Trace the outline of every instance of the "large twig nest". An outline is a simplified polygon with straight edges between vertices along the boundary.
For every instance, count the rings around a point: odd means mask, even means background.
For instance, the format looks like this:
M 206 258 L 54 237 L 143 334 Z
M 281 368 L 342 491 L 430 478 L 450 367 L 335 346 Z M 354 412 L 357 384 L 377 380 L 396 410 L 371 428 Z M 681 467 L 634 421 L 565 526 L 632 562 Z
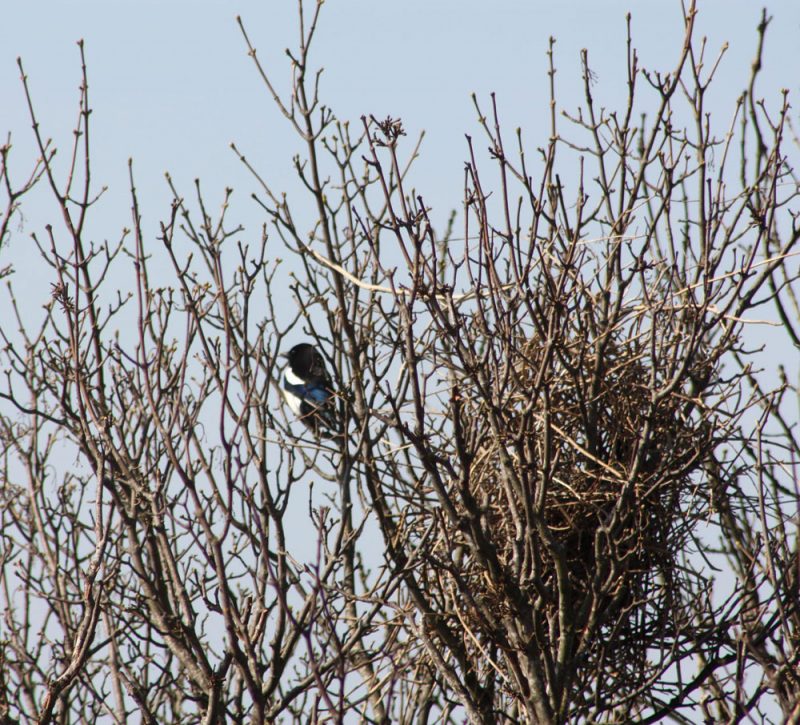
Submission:
M 548 647 L 552 630 L 536 629 L 536 622 L 558 622 L 559 609 L 568 597 L 577 627 L 594 631 L 597 646 L 578 637 L 575 642 L 588 665 L 602 656 L 606 671 L 628 691 L 646 682 L 648 652 L 675 638 L 687 615 L 680 584 L 686 580 L 681 560 L 693 526 L 706 500 L 697 494 L 697 472 L 713 443 L 713 425 L 678 385 L 660 395 L 669 379 L 667 370 L 653 364 L 634 343 L 609 343 L 599 350 L 582 344 L 560 350 L 557 356 L 531 340 L 522 346 L 498 399 L 489 402 L 468 388 L 460 392 L 460 423 L 471 463 L 462 480 L 453 483 L 453 497 L 465 518 L 476 505 L 482 513 L 482 532 L 500 565 L 501 577 L 491 575 L 484 557 L 470 551 L 470 539 L 455 531 L 439 545 L 462 541 L 466 551 L 458 577 L 444 578 L 460 617 L 477 639 L 492 624 L 485 615 L 488 608 L 500 622 L 504 616 L 527 620 Z M 569 586 L 560 585 L 556 567 L 564 566 Z M 614 647 L 603 646 L 613 636 Z

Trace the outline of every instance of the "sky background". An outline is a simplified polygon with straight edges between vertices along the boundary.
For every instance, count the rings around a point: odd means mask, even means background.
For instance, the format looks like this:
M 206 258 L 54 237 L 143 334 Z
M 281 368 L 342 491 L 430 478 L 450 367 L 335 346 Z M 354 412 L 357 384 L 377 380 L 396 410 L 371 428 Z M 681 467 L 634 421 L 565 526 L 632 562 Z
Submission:
M 225 187 L 233 187 L 236 219 L 255 231 L 264 217 L 249 195 L 256 186 L 228 146 L 233 140 L 276 189 L 296 190 L 290 157 L 300 147 L 254 71 L 234 17 L 241 15 L 261 59 L 281 90 L 289 87 L 289 70 L 284 48 L 296 42 L 296 2 L 287 0 L 241 0 L 237 2 L 118 0 L 111 1 L 7 2 L 0 25 L 0 134 L 12 133 L 12 167 L 20 176 L 36 154 L 15 58 L 22 57 L 44 134 L 54 138 L 65 156 L 77 114 L 80 65 L 76 40 L 84 38 L 89 71 L 94 179 L 110 189 L 94 216 L 98 235 L 113 239 L 130 218 L 126 160 L 133 157 L 144 222 L 155 232 L 155 222 L 167 213 L 171 199 L 163 174 L 168 171 L 187 195 L 194 178 L 200 178 L 211 203 L 221 199 Z M 342 119 L 357 121 L 362 114 L 401 116 L 411 137 L 425 128 L 426 137 L 413 180 L 440 221 L 461 204 L 466 132 L 480 137 L 470 96 L 473 91 L 486 103 L 495 90 L 507 135 L 520 126 L 531 148 L 546 143 L 548 132 L 546 53 L 548 38 L 555 35 L 558 95 L 566 109 L 582 100 L 579 49 L 586 47 L 596 73 L 595 98 L 608 107 L 621 106 L 625 92 L 625 13 L 631 10 L 634 39 L 643 66 L 670 69 L 679 53 L 682 24 L 679 1 L 544 2 L 449 0 L 406 0 L 392 3 L 369 0 L 327 0 L 311 59 L 324 67 L 322 97 Z M 760 5 L 749 1 L 709 0 L 700 3 L 699 32 L 708 36 L 710 58 L 726 41 L 731 45 L 712 91 L 710 108 L 729 117 L 733 102 L 744 86 L 755 49 Z M 782 86 L 797 94 L 799 81 L 800 2 L 771 2 L 765 69 L 758 89 L 768 104 L 777 105 Z M 26 203 L 23 238 L 50 218 L 44 193 Z M 8 253 L 15 257 L 27 244 L 19 240 Z
M 234 188 L 228 223 L 244 225 L 243 241 L 257 242 L 266 215 L 250 196 L 259 187 L 229 147 L 233 141 L 274 189 L 302 199 L 291 160 L 302 147 L 257 75 L 236 22 L 238 14 L 279 92 L 288 90 L 291 76 L 284 49 L 297 43 L 297 3 L 293 0 L 241 0 L 234 2 L 127 0 L 93 1 L 7 2 L 0 25 L 0 135 L 12 134 L 11 168 L 16 179 L 28 173 L 37 155 L 16 58 L 22 58 L 43 133 L 60 147 L 58 170 L 65 168 L 78 108 L 80 75 L 79 38 L 85 41 L 90 89 L 93 178 L 96 190 L 109 186 L 91 216 L 90 239 L 115 241 L 132 222 L 127 163 L 132 157 L 147 248 L 158 249 L 158 223 L 169 215 L 172 196 L 163 175 L 169 171 L 180 193 L 193 200 L 193 180 L 200 178 L 208 207 L 218 208 L 228 187 Z M 626 95 L 626 12 L 632 12 L 632 32 L 642 67 L 671 70 L 680 51 L 683 28 L 681 7 L 678 1 L 520 2 L 513 0 L 406 0 L 392 3 L 361 0 L 327 0 L 312 51 L 312 63 L 324 66 L 320 95 L 341 119 L 357 123 L 362 114 L 401 117 L 409 134 L 408 147 L 423 128 L 427 133 L 411 181 L 423 195 L 441 231 L 451 210 L 461 208 L 466 132 L 475 136 L 477 150 L 487 156 L 470 95 L 474 92 L 488 109 L 490 92 L 496 93 L 507 142 L 521 126 L 530 153 L 549 137 L 547 40 L 554 35 L 557 94 L 561 106 L 573 110 L 583 99 L 579 52 L 586 47 L 595 76 L 592 92 L 598 104 L 623 109 Z M 713 62 L 724 43 L 730 44 L 706 103 L 719 132 L 727 130 L 734 103 L 746 85 L 756 46 L 761 6 L 745 0 L 704 0 L 700 5 L 696 38 L 707 36 L 707 63 Z M 11 263 L 23 317 L 38 320 L 53 279 L 29 238 L 52 222 L 59 234 L 59 213 L 44 182 L 25 201 L 7 244 L 0 252 L 0 269 Z M 780 106 L 780 88 L 788 88 L 793 100 L 800 94 L 800 1 L 771 2 L 764 68 L 756 90 L 770 109 Z M 779 328 L 748 327 L 755 344 L 770 339 L 770 361 L 797 365 L 797 352 L 787 345 Z M 132 289 L 133 264 L 126 259 L 115 267 L 106 289 Z M 1 289 L 0 312 L 10 310 L 8 293 Z M 276 307 L 292 310 L 288 292 Z M 172 272 L 164 268 L 165 283 L 173 283 Z M 799 129 L 797 109 L 791 117 Z
M 56 166 L 63 176 L 78 110 L 80 74 L 78 39 L 85 40 L 90 89 L 93 182 L 109 189 L 92 212 L 89 237 L 114 241 L 132 223 L 127 164 L 132 157 L 146 244 L 156 248 L 160 221 L 168 218 L 172 196 L 164 177 L 169 172 L 182 196 L 194 200 L 193 180 L 200 178 L 207 206 L 218 209 L 228 186 L 234 190 L 228 220 L 244 226 L 243 241 L 257 242 L 266 215 L 250 196 L 259 187 L 229 147 L 234 141 L 274 190 L 288 192 L 294 215 L 302 225 L 305 198 L 294 174 L 291 157 L 304 149 L 257 75 L 236 22 L 240 14 L 262 62 L 280 91 L 288 91 L 291 75 L 284 49 L 297 43 L 296 0 L 240 0 L 232 2 L 130 0 L 7 2 L 0 25 L 0 138 L 11 132 L 11 167 L 16 179 L 29 172 L 37 155 L 16 59 L 22 58 L 43 133 L 61 149 Z M 557 95 L 562 108 L 575 109 L 583 100 L 579 50 L 587 47 L 595 78 L 592 91 L 599 106 L 623 109 L 626 95 L 626 12 L 632 12 L 632 33 L 642 67 L 669 71 L 679 55 L 683 30 L 681 4 L 676 0 L 540 1 L 408 0 L 393 3 L 371 0 L 327 0 L 312 51 L 312 62 L 324 68 L 320 95 L 341 119 L 359 123 L 361 115 L 401 117 L 408 132 L 407 150 L 422 129 L 427 133 L 410 181 L 428 204 L 435 224 L 441 232 L 452 209 L 461 209 L 467 132 L 475 137 L 477 150 L 486 159 L 486 147 L 471 98 L 473 91 L 488 110 L 490 93 L 495 91 L 508 145 L 517 126 L 522 129 L 530 158 L 549 137 L 547 40 L 554 35 Z M 749 0 L 702 0 L 695 38 L 707 36 L 707 63 L 711 64 L 725 43 L 730 45 L 705 102 L 720 136 L 727 130 L 735 100 L 746 86 L 756 46 L 761 6 Z M 41 303 L 50 296 L 50 282 L 29 236 L 52 221 L 58 230 L 59 213 L 44 183 L 26 201 L 12 228 L 12 237 L 0 254 L 0 268 L 13 264 L 17 292 L 31 297 L 22 314 L 39 316 Z M 771 2 L 764 68 L 755 92 L 772 110 L 779 107 L 783 87 L 800 110 L 800 1 Z M 108 287 L 130 289 L 132 264 L 116 266 Z M 762 328 L 752 334 L 781 344 L 781 331 Z M 0 291 L 0 310 L 8 307 L 8 296 Z M 796 351 L 786 348 L 786 359 L 797 360 Z M 799 130 L 798 110 L 791 117 Z
M 91 229 L 96 238 L 116 239 L 131 219 L 127 163 L 133 157 L 140 204 L 149 242 L 156 244 L 157 222 L 168 215 L 172 197 L 163 175 L 169 172 L 184 195 L 191 195 L 193 179 L 201 179 L 209 204 L 220 204 L 227 186 L 235 190 L 229 219 L 245 226 L 245 234 L 257 239 L 265 214 L 249 197 L 257 185 L 229 147 L 233 141 L 276 190 L 298 191 L 291 160 L 301 146 L 257 76 L 235 19 L 240 14 L 265 66 L 281 91 L 289 88 L 290 74 L 284 47 L 296 45 L 296 3 L 285 0 L 214 2 L 189 0 L 17 1 L 4 3 L 0 25 L 0 136 L 12 135 L 11 167 L 17 179 L 30 172 L 36 153 L 16 58 L 22 57 L 44 136 L 53 138 L 66 157 L 77 115 L 80 60 L 76 41 L 84 38 L 89 72 L 94 180 L 110 189 L 95 210 Z M 575 108 L 583 98 L 579 51 L 587 47 L 596 78 L 593 94 L 601 106 L 622 107 L 625 96 L 625 14 L 631 11 L 634 41 L 642 66 L 669 70 L 678 56 L 683 27 L 680 3 L 674 0 L 542 1 L 492 0 L 326 0 L 311 60 L 325 68 L 320 95 L 340 118 L 357 122 L 362 114 L 401 117 L 411 138 L 425 128 L 426 136 L 412 180 L 441 224 L 461 203 L 466 132 L 480 137 L 471 92 L 488 105 L 488 93 L 495 92 L 507 135 L 520 126 L 531 148 L 547 143 L 549 125 L 546 51 L 549 37 L 556 36 L 557 94 L 564 108 Z M 761 6 L 749 0 L 702 0 L 697 36 L 708 35 L 708 58 L 713 59 L 726 41 L 730 45 L 709 98 L 709 111 L 726 120 L 745 85 L 755 51 Z M 793 122 L 800 129 L 800 1 L 769 2 L 774 20 L 768 31 L 764 68 L 757 91 L 771 109 L 779 107 L 781 88 L 788 88 L 794 103 Z M 29 238 L 59 216 L 43 183 L 25 203 L 7 247 L 0 250 L 0 268 L 13 263 L 17 290 L 35 300 L 48 298 L 51 286 Z M 7 320 L 8 295 L 1 290 L 0 311 Z M 130 289 L 130 279 L 118 278 L 111 285 Z M 785 360 L 797 360 L 796 352 L 786 346 Z
M 96 191 L 105 184 L 109 189 L 92 212 L 90 238 L 116 240 L 132 220 L 127 164 L 132 157 L 147 245 L 157 246 L 158 223 L 169 214 L 172 197 L 164 176 L 169 171 L 182 195 L 193 199 L 193 179 L 200 178 L 209 208 L 219 207 L 227 187 L 235 189 L 228 220 L 244 226 L 243 240 L 257 242 L 266 215 L 250 196 L 258 186 L 229 147 L 234 141 L 274 190 L 289 192 L 290 201 L 300 196 L 291 158 L 303 148 L 256 73 L 235 18 L 240 14 L 262 62 L 281 93 L 289 89 L 291 75 L 284 49 L 297 43 L 297 6 L 294 0 L 241 0 L 234 2 L 126 0 L 83 1 L 7 2 L 0 25 L 0 136 L 12 135 L 11 169 L 18 180 L 29 172 L 37 155 L 16 58 L 22 57 L 43 134 L 61 148 L 57 170 L 65 168 L 78 108 L 80 75 L 79 38 L 85 41 L 90 89 L 93 179 Z M 623 109 L 626 92 L 626 12 L 632 12 L 632 31 L 641 66 L 669 71 L 679 55 L 683 30 L 681 6 L 678 1 L 524 2 L 513 0 L 406 0 L 392 3 L 369 0 L 327 0 L 312 51 L 312 62 L 324 67 L 320 95 L 341 119 L 357 123 L 362 114 L 401 117 L 411 140 L 424 128 L 426 136 L 411 179 L 442 229 L 451 210 L 461 208 L 466 132 L 476 137 L 478 151 L 487 155 L 470 95 L 474 92 L 488 110 L 490 93 L 495 91 L 507 141 L 520 126 L 530 151 L 547 143 L 549 132 L 547 57 L 548 38 L 554 35 L 557 94 L 561 106 L 573 110 L 583 99 L 579 52 L 586 47 L 595 76 L 592 92 L 598 104 Z M 725 43 L 730 45 L 706 100 L 719 134 L 727 130 L 734 103 L 746 85 L 755 51 L 761 6 L 748 0 L 705 0 L 700 3 L 696 37 L 707 36 L 707 63 L 711 64 Z M 24 315 L 39 316 L 52 282 L 29 238 L 52 222 L 58 231 L 59 213 L 44 182 L 26 200 L 7 244 L 0 252 L 0 269 L 11 263 Z M 764 68 L 756 92 L 772 110 L 779 107 L 783 87 L 800 110 L 800 1 L 771 2 Z M 797 361 L 797 352 L 782 343 L 780 330 L 750 328 L 755 336 L 774 336 L 773 360 Z M 132 263 L 117 265 L 108 287 L 131 289 Z M 1 290 L 0 311 L 8 309 L 9 297 Z M 792 110 L 793 123 L 800 130 L 798 110 Z

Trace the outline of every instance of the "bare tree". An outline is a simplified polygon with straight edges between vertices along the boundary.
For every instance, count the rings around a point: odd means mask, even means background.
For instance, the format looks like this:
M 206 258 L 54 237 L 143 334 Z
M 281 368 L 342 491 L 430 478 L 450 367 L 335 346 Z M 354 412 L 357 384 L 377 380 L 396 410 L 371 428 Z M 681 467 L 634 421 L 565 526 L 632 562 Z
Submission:
M 627 105 L 611 112 L 595 100 L 588 52 L 582 56 L 585 96 L 563 111 L 558 102 L 553 41 L 550 48 L 551 138 L 530 156 L 519 131 L 510 150 L 495 98 L 476 100 L 482 142 L 468 137 L 462 208 L 445 230 L 435 230 L 424 198 L 407 184 L 420 143 L 407 144 L 401 120 L 365 116 L 356 125 L 340 120 L 319 96 L 320 75 L 308 62 L 323 3 L 300 4 L 298 45 L 290 52 L 292 94 L 281 97 L 240 21 L 244 42 L 268 93 L 306 146 L 295 167 L 315 211 L 309 220 L 233 147 L 256 181 L 265 225 L 259 234 L 228 220 L 229 190 L 215 213 L 198 183 L 190 196 L 169 181 L 173 201 L 156 240 L 145 236 L 131 164 L 132 221 L 115 242 L 92 242 L 86 227 L 98 197 L 91 171 L 89 83 L 83 52 L 79 117 L 67 176 L 59 177 L 23 71 L 39 161 L 22 185 L 10 182 L 10 141 L 2 148 L 0 244 L 23 197 L 37 182 L 48 185 L 62 219 L 31 235 L 52 281 L 52 296 L 36 324 L 12 285 L 3 326 L 1 576 L 5 612 L 0 629 L 0 721 L 235 722 L 569 722 L 800 720 L 797 440 L 792 408 L 798 384 L 766 367 L 747 336 L 760 315 L 775 321 L 799 348 L 796 247 L 800 237 L 788 97 L 775 108 L 755 94 L 768 18 L 763 16 L 750 84 L 727 116 L 706 107 L 706 94 L 721 61 L 696 36 L 694 3 L 685 10 L 685 38 L 668 70 L 643 70 L 628 32 Z M 316 437 L 279 404 L 281 353 L 302 339 L 314 342 L 331 374 L 342 433 Z M 133 271 L 131 289 L 112 290 L 107 280 L 117 268 Z M 287 282 L 298 306 L 289 312 L 280 291 Z

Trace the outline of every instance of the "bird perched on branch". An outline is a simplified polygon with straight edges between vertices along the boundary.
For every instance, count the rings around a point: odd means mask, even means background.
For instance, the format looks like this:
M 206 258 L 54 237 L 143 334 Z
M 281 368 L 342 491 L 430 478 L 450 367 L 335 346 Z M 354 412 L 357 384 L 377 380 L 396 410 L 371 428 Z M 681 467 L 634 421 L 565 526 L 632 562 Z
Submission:
M 330 438 L 332 434 L 339 431 L 332 383 L 326 369 L 323 357 L 315 347 L 307 343 L 301 343 L 293 347 L 285 356 L 289 360 L 283 374 L 281 390 L 290 408 L 299 418 L 316 436 Z

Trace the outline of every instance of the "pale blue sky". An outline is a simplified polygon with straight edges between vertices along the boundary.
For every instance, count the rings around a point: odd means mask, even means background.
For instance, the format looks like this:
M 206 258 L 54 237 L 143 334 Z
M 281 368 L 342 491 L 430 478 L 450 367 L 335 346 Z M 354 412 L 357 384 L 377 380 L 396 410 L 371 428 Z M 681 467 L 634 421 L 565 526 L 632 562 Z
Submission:
M 0 25 L 0 136 L 12 132 L 12 169 L 18 178 L 28 171 L 36 154 L 15 58 L 22 56 L 44 135 L 54 137 L 65 165 L 77 112 L 80 63 L 76 40 L 84 38 L 89 69 L 94 182 L 110 189 L 95 209 L 89 231 L 92 238 L 114 240 L 131 221 L 126 160 L 133 158 L 147 244 L 157 247 L 158 222 L 168 216 L 172 199 L 163 174 L 169 171 L 183 195 L 193 199 L 192 180 L 200 177 L 210 209 L 220 206 L 226 186 L 235 189 L 228 222 L 244 225 L 243 240 L 257 241 L 266 216 L 249 196 L 257 187 L 228 146 L 233 140 L 277 191 L 298 192 L 291 159 L 301 147 L 255 72 L 235 20 L 241 14 L 260 57 L 280 89 L 287 90 L 290 76 L 284 47 L 296 44 L 296 0 L 239 0 L 234 2 L 131 0 L 7 2 Z M 547 38 L 555 35 L 558 96 L 564 108 L 576 108 L 583 96 L 578 52 L 586 46 L 596 75 L 594 98 L 607 107 L 623 107 L 625 95 L 625 14 L 631 10 L 634 39 L 643 66 L 670 70 L 679 52 L 683 27 L 679 0 L 537 1 L 477 0 L 326 0 L 311 60 L 324 66 L 321 97 L 343 118 L 357 122 L 362 114 L 402 116 L 410 138 L 424 128 L 427 134 L 412 180 L 433 210 L 433 219 L 442 226 L 451 209 L 461 208 L 466 132 L 478 139 L 478 152 L 486 152 L 470 97 L 474 90 L 485 105 L 495 90 L 507 138 L 521 125 L 530 155 L 548 139 Z M 761 6 L 748 0 L 701 0 L 696 36 L 708 35 L 707 57 L 712 60 L 726 41 L 730 45 L 707 103 L 719 130 L 727 127 L 734 101 L 745 85 L 754 53 Z M 8 245 L 0 251 L 0 268 L 13 263 L 16 293 L 31 296 L 24 308 L 35 320 L 50 292 L 50 278 L 29 239 L 51 221 L 58 231 L 59 215 L 44 184 L 25 203 Z M 757 90 L 771 109 L 780 105 L 780 88 L 789 88 L 796 110 L 791 114 L 797 129 L 800 106 L 800 1 L 771 2 L 765 65 Z M 751 327 L 747 333 L 783 347 L 785 336 L 779 328 Z M 118 264 L 108 286 L 130 289 L 131 263 Z M 784 350 L 789 365 L 798 358 L 794 349 Z M 1 292 L 0 310 L 8 306 L 7 294 Z
M 294 0 L 218 2 L 97 1 L 8 2 L 0 28 L 0 133 L 13 132 L 15 170 L 20 174 L 34 149 L 15 58 L 23 58 L 45 133 L 66 148 L 76 113 L 80 65 L 75 40 L 85 38 L 89 69 L 93 130 L 95 179 L 112 187 L 95 218 L 108 238 L 129 221 L 126 161 L 133 156 L 146 223 L 167 213 L 170 197 L 162 176 L 167 170 L 188 193 L 190 181 L 199 176 L 211 200 L 220 199 L 226 185 L 235 188 L 235 208 L 243 223 L 260 225 L 263 217 L 248 197 L 254 186 L 228 146 L 234 140 L 276 188 L 294 188 L 290 159 L 297 144 L 257 78 L 234 19 L 240 13 L 263 60 L 284 89 L 289 78 L 283 48 L 296 40 Z M 598 77 L 594 96 L 609 106 L 620 104 L 624 93 L 624 13 L 632 11 L 635 41 L 644 65 L 670 68 L 679 49 L 680 5 L 677 1 L 539 2 L 508 0 L 406 0 L 394 3 L 363 0 L 327 0 L 313 58 L 325 67 L 322 95 L 341 117 L 356 121 L 362 113 L 401 116 L 411 133 L 425 128 L 428 134 L 414 180 L 440 219 L 460 204 L 465 132 L 478 135 L 470 94 L 496 91 L 507 132 L 521 125 L 532 148 L 547 139 L 546 45 L 549 35 L 556 35 L 559 96 L 567 108 L 580 100 L 579 49 L 587 46 Z M 713 97 L 726 114 L 743 86 L 754 51 L 760 4 L 742 0 L 705 0 L 697 23 L 714 51 L 727 40 L 731 45 Z M 769 30 L 766 65 L 759 89 L 766 100 L 778 103 L 778 89 L 785 85 L 796 95 L 800 81 L 800 4 L 794 0 L 769 3 L 775 19 Z M 28 207 L 25 234 L 44 222 L 33 203 Z
M 0 26 L 0 134 L 13 133 L 12 169 L 18 178 L 28 171 L 36 154 L 15 58 L 22 56 L 44 134 L 56 139 L 63 169 L 76 120 L 80 66 L 76 40 L 85 39 L 90 82 L 94 183 L 110 189 L 95 210 L 89 230 L 92 239 L 116 240 L 131 220 L 126 161 L 133 157 L 147 244 L 157 246 L 158 222 L 168 216 L 172 199 L 163 174 L 169 170 L 182 194 L 193 196 L 192 181 L 200 177 L 209 207 L 218 208 L 227 186 L 235 190 L 228 221 L 245 226 L 244 241 L 257 241 L 266 216 L 249 196 L 257 187 L 228 146 L 233 140 L 277 191 L 298 192 L 291 159 L 300 146 L 256 74 L 234 18 L 240 13 L 260 56 L 279 89 L 287 90 L 290 76 L 284 48 L 297 42 L 295 0 L 241 0 L 235 2 L 128 0 L 8 2 Z M 469 94 L 475 91 L 485 105 L 495 90 L 507 138 L 521 125 L 531 154 L 548 139 L 547 43 L 555 35 L 558 96 L 564 108 L 576 108 L 583 96 L 578 52 L 586 46 L 597 78 L 592 90 L 598 104 L 622 108 L 625 96 L 625 13 L 631 10 L 634 41 L 644 67 L 671 69 L 679 52 L 683 27 L 678 0 L 525 2 L 514 0 L 406 0 L 392 3 L 363 0 L 329 0 L 325 3 L 312 60 L 325 66 L 321 97 L 343 118 L 357 122 L 362 114 L 402 116 L 411 138 L 423 128 L 428 132 L 412 180 L 433 210 L 433 219 L 440 224 L 461 204 L 466 132 L 475 135 L 479 152 L 486 151 Z M 702 0 L 696 36 L 708 35 L 708 62 L 726 41 L 730 45 L 707 103 L 718 128 L 726 130 L 734 102 L 745 86 L 755 50 L 761 6 L 748 0 Z M 0 268 L 13 263 L 16 292 L 31 297 L 23 307 L 35 320 L 50 292 L 50 278 L 28 236 L 60 218 L 44 183 L 25 203 L 7 246 L 0 250 Z M 800 1 L 771 2 L 764 71 L 756 91 L 773 110 L 780 104 L 780 88 L 789 88 L 795 108 L 800 109 Z M 796 350 L 783 348 L 785 336 L 779 328 L 750 327 L 747 334 L 775 343 L 770 360 L 797 361 Z M 131 263 L 118 264 L 109 286 L 130 289 Z M 0 310 L 8 307 L 8 297 L 2 292 Z M 799 129 L 798 110 L 791 117 Z
M 77 112 L 80 65 L 76 41 L 84 38 L 89 69 L 95 182 L 111 188 L 95 212 L 92 233 L 113 240 L 131 222 L 126 160 L 133 158 L 145 227 L 153 236 L 157 222 L 168 214 L 172 198 L 163 176 L 168 170 L 186 195 L 191 194 L 191 181 L 199 176 L 211 205 L 220 203 L 226 186 L 236 189 L 230 219 L 247 227 L 245 234 L 256 237 L 266 217 L 249 196 L 256 186 L 228 146 L 233 140 L 277 190 L 297 189 L 290 159 L 300 146 L 256 75 L 234 17 L 240 13 L 261 58 L 281 89 L 288 88 L 289 70 L 283 48 L 296 42 L 296 2 L 288 0 L 239 0 L 231 2 L 140 0 L 10 0 L 4 4 L 0 26 L 0 137 L 12 132 L 12 169 L 21 177 L 36 155 L 15 58 L 23 58 L 44 134 L 53 137 L 66 157 Z M 555 35 L 558 94 L 564 107 L 575 107 L 582 99 L 579 50 L 586 46 L 598 78 L 593 93 L 600 104 L 621 107 L 625 94 L 625 13 L 632 11 L 634 40 L 644 66 L 670 70 L 679 52 L 682 26 L 679 0 L 538 1 L 502 0 L 326 0 L 313 59 L 325 67 L 321 95 L 342 119 L 357 121 L 362 114 L 402 116 L 411 137 L 424 128 L 427 134 L 413 180 L 441 223 L 461 202 L 466 132 L 480 137 L 470 96 L 474 90 L 485 103 L 495 90 L 507 133 L 521 125 L 531 151 L 548 138 L 547 43 Z M 742 92 L 754 53 L 761 4 L 747 0 L 703 0 L 697 34 L 709 36 L 709 58 L 726 42 L 731 44 L 710 99 L 710 110 L 729 118 L 734 99 Z M 768 32 L 765 68 L 757 91 L 773 109 L 780 103 L 780 87 L 789 88 L 794 105 L 793 120 L 800 129 L 800 1 L 784 0 L 768 3 L 775 18 Z M 0 268 L 12 262 L 17 271 L 13 281 L 19 292 L 47 299 L 51 282 L 31 247 L 28 235 L 59 219 L 48 193 L 38 193 L 25 202 L 23 224 L 15 224 L 9 246 L 0 250 Z M 2 291 L 0 310 L 7 309 L 8 297 Z M 129 290 L 130 280 L 119 280 L 117 285 Z M 796 352 L 788 350 L 786 360 L 796 360 Z

